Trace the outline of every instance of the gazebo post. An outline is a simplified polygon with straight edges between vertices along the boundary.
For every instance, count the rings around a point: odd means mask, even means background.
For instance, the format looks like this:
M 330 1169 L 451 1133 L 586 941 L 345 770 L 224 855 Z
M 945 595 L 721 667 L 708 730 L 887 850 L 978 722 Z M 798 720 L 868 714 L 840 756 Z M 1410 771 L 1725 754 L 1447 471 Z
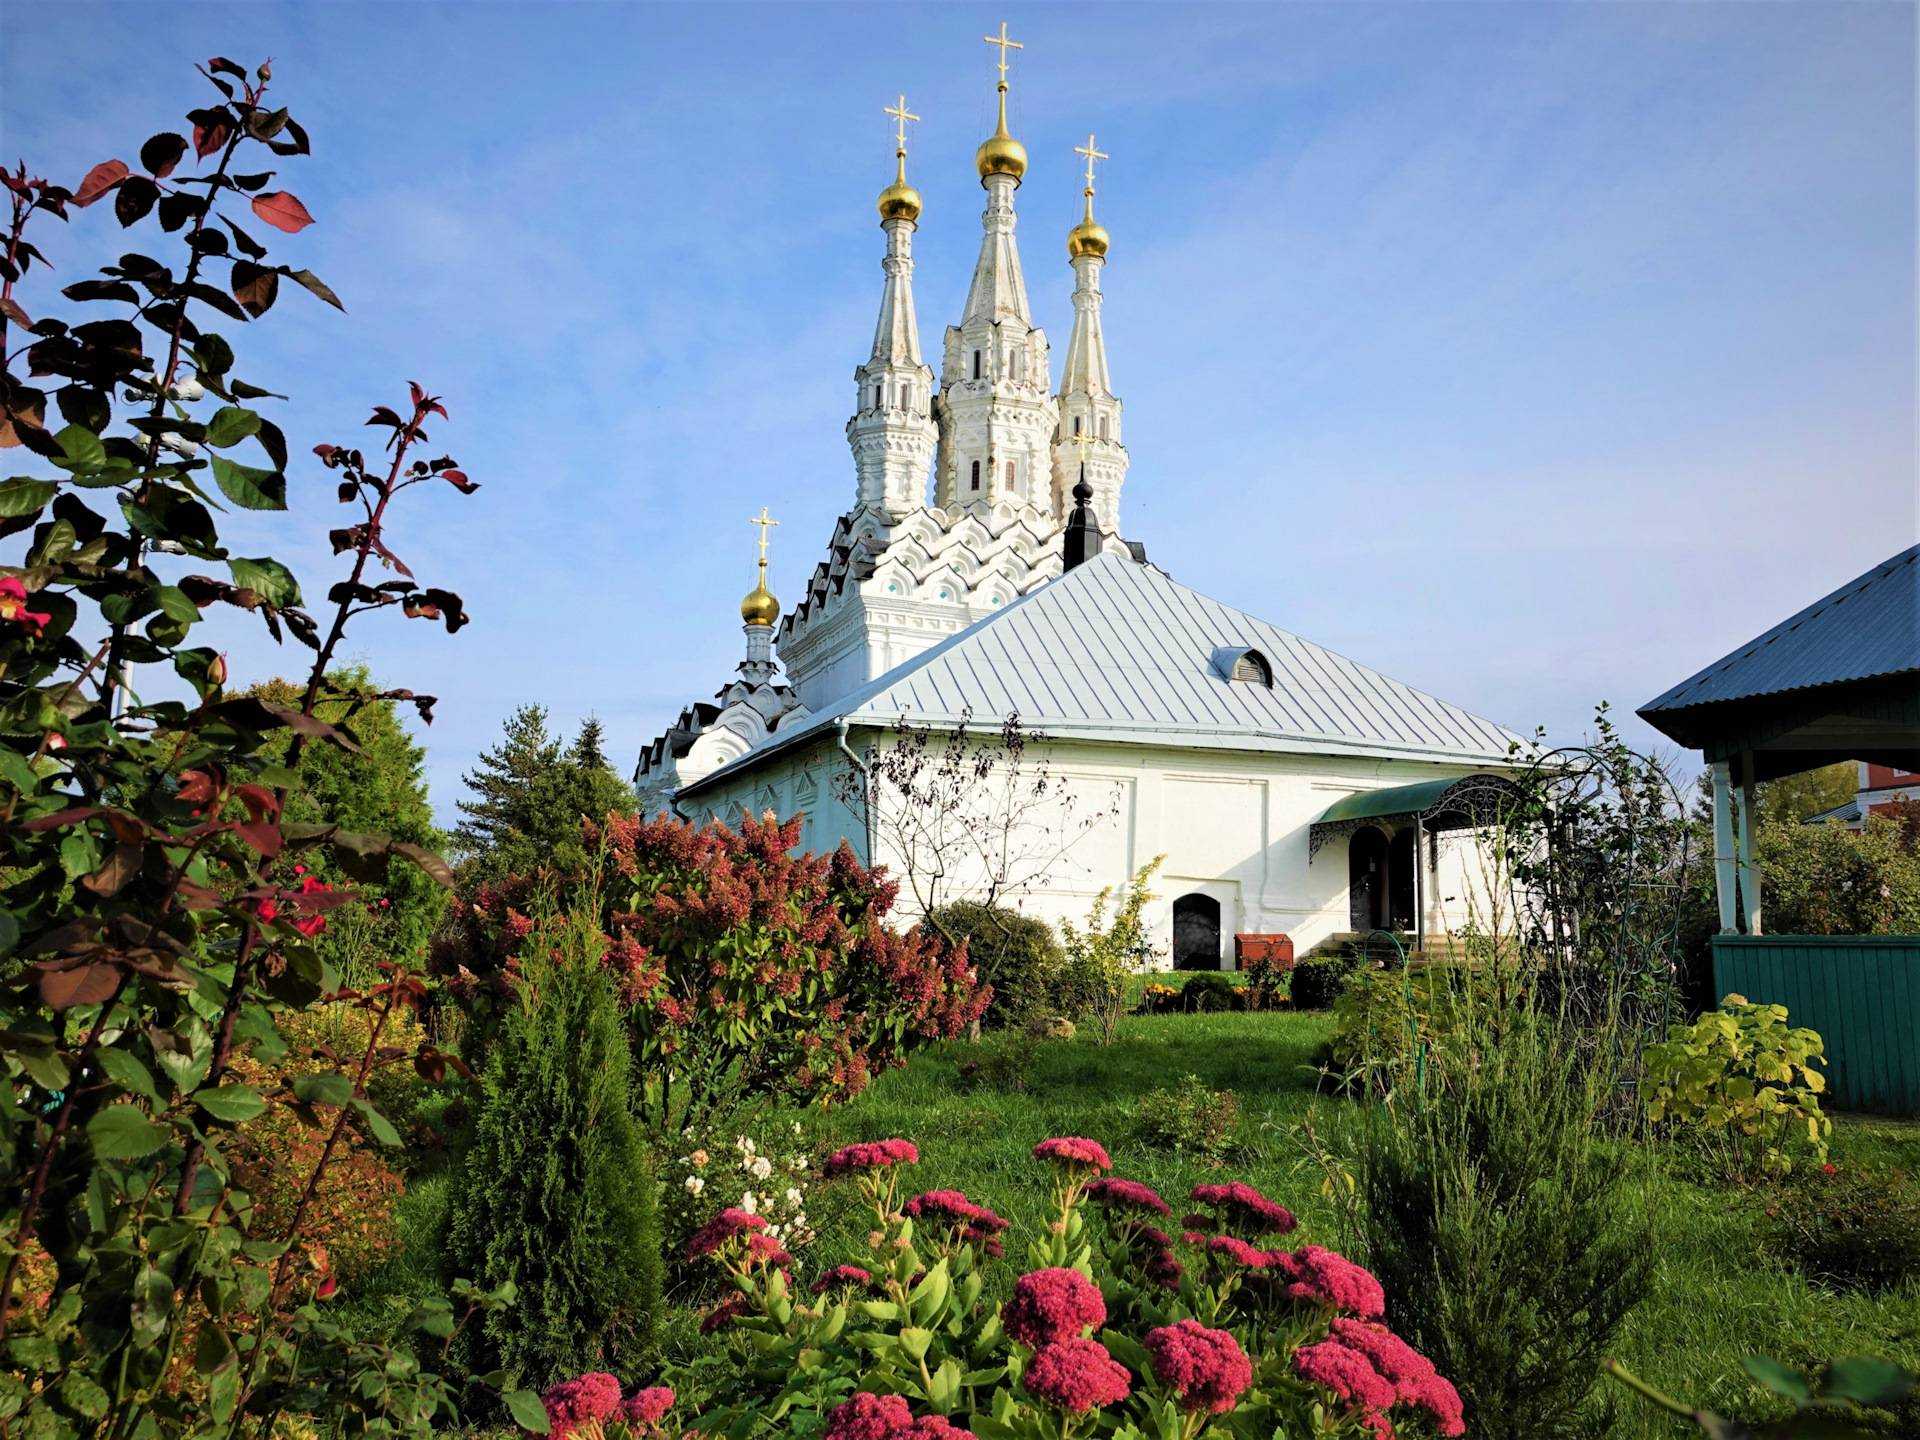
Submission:
M 1737 863 L 1741 903 L 1744 912 L 1747 934 L 1758 935 L 1763 934 L 1761 880 L 1753 849 L 1756 787 L 1752 752 L 1742 755 L 1742 773 L 1739 795 L 1737 838 Z
M 1413 896 L 1415 904 L 1416 949 L 1422 953 L 1424 960 L 1425 936 L 1425 886 L 1424 881 L 1426 838 L 1424 822 L 1421 816 L 1415 815 L 1415 844 L 1413 848 Z
M 1737 929 L 1735 904 L 1736 882 L 1730 765 L 1725 759 L 1711 763 L 1715 852 L 1716 889 L 1721 933 L 1735 933 Z

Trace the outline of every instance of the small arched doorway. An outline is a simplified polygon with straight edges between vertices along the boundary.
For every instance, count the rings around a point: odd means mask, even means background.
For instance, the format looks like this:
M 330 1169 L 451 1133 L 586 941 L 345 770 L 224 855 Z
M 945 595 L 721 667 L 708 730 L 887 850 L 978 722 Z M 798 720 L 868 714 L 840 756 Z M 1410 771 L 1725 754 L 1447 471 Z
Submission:
M 1404 827 L 1394 832 L 1389 845 L 1388 876 L 1388 901 L 1389 923 L 1385 928 L 1410 933 L 1415 927 L 1415 897 L 1416 833 L 1412 827 Z
M 1358 933 L 1387 927 L 1387 878 L 1389 843 L 1382 831 L 1372 826 L 1367 826 L 1353 832 L 1349 844 L 1350 929 Z
M 1221 907 L 1218 900 L 1200 893 L 1191 893 L 1175 899 L 1172 909 L 1173 965 L 1180 970 L 1221 969 Z

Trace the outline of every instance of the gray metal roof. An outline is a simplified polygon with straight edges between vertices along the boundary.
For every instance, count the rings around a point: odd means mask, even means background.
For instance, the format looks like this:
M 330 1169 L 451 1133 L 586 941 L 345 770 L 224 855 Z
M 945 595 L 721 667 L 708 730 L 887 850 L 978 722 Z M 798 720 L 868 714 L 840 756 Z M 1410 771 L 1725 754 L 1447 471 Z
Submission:
M 1915 545 L 1863 574 L 1690 677 L 1641 708 L 1638 713 L 1658 727 L 1662 714 L 1714 703 L 1752 699 L 1822 686 L 1883 678 L 1920 670 L 1920 545 Z
M 688 788 L 702 788 L 838 723 L 888 727 L 904 716 L 915 724 L 996 726 L 1011 715 L 1048 736 L 1182 747 L 1354 754 L 1479 764 L 1506 763 L 1518 735 L 1179 584 L 1156 567 L 1110 552 L 1097 556 L 818 712 L 797 728 Z M 1256 648 L 1272 667 L 1273 687 L 1225 679 L 1214 661 L 1217 650 Z

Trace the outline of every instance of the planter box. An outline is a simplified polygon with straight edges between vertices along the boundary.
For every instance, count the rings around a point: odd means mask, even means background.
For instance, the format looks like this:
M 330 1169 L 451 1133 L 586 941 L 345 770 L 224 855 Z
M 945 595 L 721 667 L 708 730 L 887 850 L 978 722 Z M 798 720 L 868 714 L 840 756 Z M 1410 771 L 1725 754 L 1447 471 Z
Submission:
M 1767 936 L 1719 935 L 1712 942 L 1716 997 L 1738 992 L 1751 1001 L 1786 1005 L 1791 1025 L 1813 1028 L 1824 1038 L 1831 1094 L 1839 1107 L 1920 1116 L 1920 936 Z
M 1294 963 L 1294 947 L 1290 936 L 1283 934 L 1265 934 L 1237 933 L 1234 938 L 1236 961 L 1242 969 L 1248 962 L 1257 960 L 1272 963 L 1282 972 L 1290 971 Z

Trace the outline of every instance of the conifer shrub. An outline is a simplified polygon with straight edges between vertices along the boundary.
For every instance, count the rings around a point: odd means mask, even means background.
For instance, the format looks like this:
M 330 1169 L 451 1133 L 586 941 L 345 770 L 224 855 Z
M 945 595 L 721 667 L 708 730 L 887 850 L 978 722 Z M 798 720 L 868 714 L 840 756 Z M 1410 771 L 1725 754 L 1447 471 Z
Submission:
M 456 1176 L 446 1251 L 450 1271 L 516 1287 L 516 1304 L 489 1315 L 463 1338 L 477 1367 L 501 1366 L 536 1385 L 579 1366 L 627 1367 L 651 1346 L 661 1293 L 661 1247 L 655 1178 L 632 1107 L 630 1051 L 614 987 L 600 963 L 603 940 L 592 912 L 549 915 L 534 926 L 517 1001 L 499 1026 L 480 1082 L 472 1135 Z
M 1367 1259 L 1394 1301 L 1394 1327 L 1455 1379 L 1479 1434 L 1493 1440 L 1569 1436 L 1588 1429 L 1588 1403 L 1603 1362 L 1649 1278 L 1653 1248 L 1647 1226 L 1631 1208 L 1630 1179 L 1605 1131 L 1618 1073 L 1612 1048 L 1567 1035 L 1560 1017 L 1475 1005 L 1472 1016 L 1437 1048 L 1423 1084 L 1377 1110 L 1361 1142 L 1359 1223 Z
M 980 1021 L 985 1028 L 1019 1027 L 1047 1003 L 1064 954 L 1051 926 L 1043 921 L 1007 908 L 960 900 L 937 909 L 927 918 L 930 926 L 952 943 L 966 942 L 968 954 L 982 981 L 992 987 L 993 996 Z

